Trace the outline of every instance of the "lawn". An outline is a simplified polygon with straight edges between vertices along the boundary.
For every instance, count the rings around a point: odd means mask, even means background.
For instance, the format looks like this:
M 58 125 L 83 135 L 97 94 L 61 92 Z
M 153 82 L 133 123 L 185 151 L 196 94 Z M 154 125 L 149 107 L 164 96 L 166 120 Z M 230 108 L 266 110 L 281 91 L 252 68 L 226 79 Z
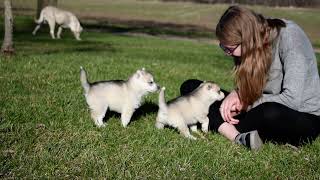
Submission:
M 149 24 L 166 23 L 170 23 L 182 25 L 188 25 L 204 28 L 205 33 L 202 34 L 196 31 L 196 34 L 212 37 L 216 25 L 220 17 L 229 5 L 225 4 L 198 4 L 186 2 L 165 2 L 158 0 L 90 0 L 90 3 L 86 0 L 77 0 L 77 4 L 72 1 L 66 1 L 58 0 L 58 7 L 72 11 L 79 17 L 82 23 L 87 24 L 97 24 L 100 26 L 120 26 L 123 28 L 133 29 L 132 25 L 126 28 L 127 21 L 133 21 L 137 24 L 142 24 L 146 27 L 150 27 L 154 29 L 148 31 L 159 33 L 167 29 L 166 27 L 160 28 L 157 26 L 154 27 Z M 289 19 L 294 21 L 304 29 L 315 47 L 320 48 L 320 35 L 319 31 L 320 23 L 320 8 L 303 8 L 281 7 L 249 6 L 247 7 L 268 17 L 281 18 Z M 27 14 L 35 16 L 35 10 L 37 6 L 37 0 L 28 0 L 28 4 L 23 0 L 13 0 L 13 6 L 16 10 L 16 14 Z M 119 20 L 122 22 L 120 24 L 114 21 Z
M 110 79 L 125 79 L 137 69 L 144 67 L 154 74 L 156 81 L 167 89 L 166 99 L 171 99 L 179 95 L 179 86 L 184 80 L 192 78 L 215 81 L 227 90 L 233 89 L 232 72 L 232 60 L 224 55 L 218 47 L 209 43 L 181 40 L 169 40 L 156 37 L 134 37 L 120 34 L 88 32 L 82 34 L 83 41 L 77 42 L 66 29 L 61 40 L 51 40 L 47 29 L 43 29 L 35 38 L 31 34 L 31 17 L 21 17 L 16 20 L 17 24 L 14 36 L 16 55 L 11 58 L 0 57 L 0 178 L 53 179 L 89 179 L 208 179 L 320 179 L 320 139 L 296 150 L 288 146 L 266 143 L 261 151 L 253 152 L 231 143 L 217 133 L 209 133 L 206 138 L 193 141 L 184 138 L 174 129 L 159 130 L 154 127 L 157 108 L 157 94 L 149 95 L 127 128 L 122 128 L 118 115 L 113 115 L 108 119 L 106 128 L 96 128 L 91 120 L 84 98 L 79 79 L 79 66 L 86 67 L 90 81 Z

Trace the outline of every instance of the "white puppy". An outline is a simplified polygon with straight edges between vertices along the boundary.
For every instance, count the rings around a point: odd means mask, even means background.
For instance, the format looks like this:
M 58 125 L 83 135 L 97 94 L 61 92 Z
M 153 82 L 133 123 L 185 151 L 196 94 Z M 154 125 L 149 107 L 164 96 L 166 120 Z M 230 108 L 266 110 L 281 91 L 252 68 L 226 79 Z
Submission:
M 144 95 L 159 90 L 159 86 L 155 83 L 152 75 L 143 68 L 137 71 L 125 81 L 121 80 L 117 80 L 103 81 L 91 83 L 88 83 L 85 70 L 81 67 L 80 73 L 80 77 L 81 83 L 84 89 L 86 101 L 91 111 L 91 116 L 98 127 L 106 126 L 103 123 L 103 119 L 107 110 L 115 111 L 116 112 L 121 113 L 121 121 L 124 128 L 129 124 L 131 117 L 136 109 L 140 106 L 141 101 Z
M 83 29 L 80 24 L 76 16 L 70 12 L 56 8 L 57 7 L 47 6 L 41 10 L 40 16 L 38 20 L 34 21 L 39 25 L 37 25 L 32 33 L 34 35 L 35 35 L 42 23 L 46 22 L 49 24 L 50 32 L 52 38 L 55 39 L 54 30 L 55 32 L 55 24 L 57 23 L 59 26 L 57 34 L 57 38 L 60 39 L 61 37 L 62 28 L 70 28 L 74 35 L 77 40 L 81 40 L 80 37 L 80 33 L 81 33 Z
M 168 125 L 178 129 L 181 134 L 188 138 L 193 139 L 197 139 L 191 135 L 188 126 L 191 126 L 191 130 L 197 132 L 197 123 L 200 122 L 201 124 L 202 131 L 206 133 L 208 130 L 209 120 L 207 116 L 208 114 L 210 105 L 217 100 L 223 100 L 224 96 L 223 92 L 220 91 L 220 87 L 216 84 L 212 82 L 203 82 L 199 87 L 187 95 L 179 97 L 173 100 L 167 104 L 165 100 L 164 93 L 165 87 L 161 88 L 159 96 L 159 109 L 156 121 L 156 127 L 160 129 L 164 128 L 165 125 Z

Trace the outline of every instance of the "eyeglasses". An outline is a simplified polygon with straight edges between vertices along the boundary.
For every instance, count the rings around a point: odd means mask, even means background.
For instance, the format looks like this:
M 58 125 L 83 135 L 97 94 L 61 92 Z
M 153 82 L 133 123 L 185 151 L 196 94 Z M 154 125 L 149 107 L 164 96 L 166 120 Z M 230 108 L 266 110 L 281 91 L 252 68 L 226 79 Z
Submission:
M 240 44 L 237 44 L 236 47 L 232 48 L 229 48 L 220 43 L 219 44 L 220 48 L 228 55 L 232 55 L 237 48 L 238 48 Z

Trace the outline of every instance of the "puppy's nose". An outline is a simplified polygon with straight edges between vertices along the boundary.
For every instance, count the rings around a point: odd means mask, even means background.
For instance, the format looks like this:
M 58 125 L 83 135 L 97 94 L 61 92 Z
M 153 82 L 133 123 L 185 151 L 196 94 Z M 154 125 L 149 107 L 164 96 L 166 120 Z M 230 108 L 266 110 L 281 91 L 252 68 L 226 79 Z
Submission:
M 160 90 L 160 87 L 157 83 L 157 90 Z
M 223 99 L 225 97 L 224 93 L 221 91 L 219 91 L 219 93 L 222 97 Z

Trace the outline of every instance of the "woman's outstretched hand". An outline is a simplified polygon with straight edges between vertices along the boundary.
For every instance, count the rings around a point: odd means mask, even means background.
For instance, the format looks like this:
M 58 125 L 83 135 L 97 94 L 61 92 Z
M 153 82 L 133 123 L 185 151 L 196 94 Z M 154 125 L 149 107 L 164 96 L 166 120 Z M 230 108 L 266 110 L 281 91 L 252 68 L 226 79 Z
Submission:
M 220 110 L 221 115 L 224 120 L 225 121 L 231 124 L 238 124 L 239 122 L 239 120 L 238 119 L 234 119 L 233 117 L 239 114 L 242 108 L 242 104 L 241 103 L 238 95 L 236 91 L 234 89 L 223 101 L 221 105 L 219 110 Z

